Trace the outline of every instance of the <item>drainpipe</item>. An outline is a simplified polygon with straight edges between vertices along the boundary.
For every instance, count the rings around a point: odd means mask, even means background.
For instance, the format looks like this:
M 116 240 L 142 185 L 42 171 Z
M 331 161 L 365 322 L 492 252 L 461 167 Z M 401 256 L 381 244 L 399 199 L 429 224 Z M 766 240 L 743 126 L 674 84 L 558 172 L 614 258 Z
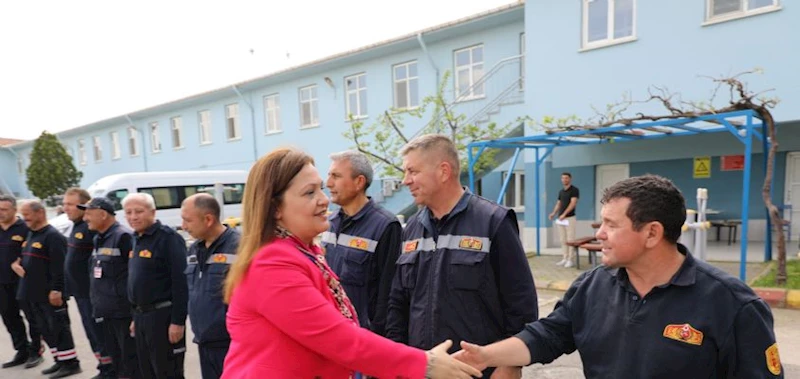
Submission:
M 255 123 L 254 108 L 251 102 L 246 99 L 239 90 L 236 85 L 232 85 L 232 88 L 241 100 L 249 107 L 251 115 L 251 128 L 253 135 L 252 141 L 253 143 L 253 152 L 254 162 L 258 160 L 257 144 L 256 129 Z
M 146 172 L 148 171 L 148 167 L 146 147 L 145 143 L 146 139 L 144 133 L 136 127 L 134 123 L 128 115 L 124 115 L 125 119 L 127 120 L 129 124 L 128 129 L 132 129 L 139 133 L 142 137 L 142 152 L 144 171 Z
M 431 66 L 434 68 L 436 77 L 436 87 L 438 90 L 440 83 L 440 72 L 439 68 L 436 64 L 432 58 L 422 37 L 422 33 L 417 33 L 417 39 Z

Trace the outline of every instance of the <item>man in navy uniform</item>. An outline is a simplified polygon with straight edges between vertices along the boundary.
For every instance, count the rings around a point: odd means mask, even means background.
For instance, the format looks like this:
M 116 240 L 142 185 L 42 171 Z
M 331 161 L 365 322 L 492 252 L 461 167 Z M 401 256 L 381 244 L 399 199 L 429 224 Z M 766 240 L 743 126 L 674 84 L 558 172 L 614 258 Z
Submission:
M 240 236 L 239 232 L 222 224 L 220 220 L 221 211 L 219 202 L 209 194 L 202 193 L 190 196 L 184 200 L 181 209 L 182 229 L 190 234 L 195 240 L 188 252 L 186 276 L 189 290 L 189 314 L 194 335 L 194 342 L 198 344 L 198 348 L 203 379 L 219 379 L 222 374 L 224 360 L 230 344 L 230 338 L 226 326 L 227 305 L 223 301 L 223 285 L 229 266 L 235 262 Z
M 602 200 L 602 224 L 596 233 L 603 246 L 603 266 L 587 271 L 577 278 L 547 318 L 528 324 L 514 337 L 483 347 L 466 343 L 456 357 L 479 368 L 498 365 L 527 365 L 533 363 L 549 363 L 561 355 L 579 351 L 586 378 L 784 378 L 773 328 L 773 319 L 769 306 L 744 283 L 721 270 L 693 257 L 685 246 L 678 243 L 686 213 L 684 198 L 672 182 L 662 177 L 647 175 L 623 180 L 605 190 Z
M 373 180 L 373 170 L 366 156 L 356 151 L 347 151 L 329 155 L 332 161 L 326 184 L 330 192 L 332 202 L 340 206 L 339 210 L 330 217 L 330 229 L 322 235 L 322 244 L 325 249 L 327 262 L 339 278 L 358 315 L 360 325 L 380 335 L 385 335 L 386 318 L 389 292 L 394 274 L 395 264 L 400 252 L 400 244 L 402 228 L 396 216 L 378 205 L 365 194 Z
M 130 254 L 127 291 L 129 301 L 133 307 L 133 320 L 130 329 L 135 338 L 141 378 L 145 379 L 154 378 L 182 379 L 185 350 L 185 322 L 187 314 L 188 290 L 184 272 L 186 268 L 186 242 L 176 231 L 156 220 L 156 206 L 153 197 L 146 193 L 131 193 L 121 200 L 127 222 L 134 231 L 133 249 Z
M 90 230 L 96 232 L 93 242 L 93 252 L 90 264 L 90 293 L 94 317 L 102 319 L 102 329 L 104 345 L 104 353 L 109 356 L 113 366 L 113 372 L 117 378 L 126 379 L 137 377 L 138 367 L 135 342 L 130 333 L 130 326 L 132 321 L 130 305 L 127 298 L 128 262 L 132 248 L 132 231 L 118 223 L 115 218 L 115 207 L 109 199 L 100 197 L 92 199 L 88 204 L 78 205 L 79 208 L 84 210 L 84 219 Z
M 22 250 L 22 259 L 11 268 L 21 277 L 17 299 L 28 302 L 37 324 L 42 326 L 42 331 L 57 363 L 41 372 L 45 375 L 51 375 L 50 378 L 62 378 L 82 372 L 77 356 L 72 335 L 66 300 L 63 295 L 64 279 L 64 262 L 67 245 L 66 238 L 47 222 L 45 207 L 39 201 L 29 201 L 20 206 L 20 212 L 30 231 Z
M 2 368 L 13 367 L 28 363 L 28 368 L 38 365 L 42 360 L 40 356 L 41 342 L 41 335 L 27 306 L 17 301 L 17 296 L 19 277 L 11 268 L 12 264 L 20 259 L 22 247 L 29 230 L 23 221 L 16 216 L 17 209 L 15 197 L 0 194 L 0 313 L 11 338 L 16 354 L 12 360 L 2 364 Z M 28 319 L 30 335 L 33 342 L 29 342 L 26 335 L 24 323 L 19 311 L 24 308 Z
M 87 191 L 79 188 L 69 188 L 64 194 L 62 202 L 64 211 L 73 224 L 68 236 L 68 243 L 67 252 L 64 264 L 65 274 L 65 297 L 73 296 L 77 304 L 85 332 L 95 356 L 99 360 L 97 369 L 101 372 L 94 378 L 113 377 L 116 375 L 112 371 L 111 358 L 104 353 L 102 325 L 94 316 L 89 293 L 89 261 L 92 255 L 95 232 L 89 229 L 88 225 L 83 221 L 84 213 L 80 206 L 88 202 L 91 197 Z
M 531 271 L 520 241 L 517 220 L 515 212 L 471 193 L 460 184 L 460 163 L 455 145 L 447 136 L 431 134 L 415 138 L 402 148 L 404 180 L 420 209 L 408 222 L 403 233 L 402 252 L 397 262 L 397 271 L 391 290 L 387 331 L 388 338 L 422 349 L 429 349 L 448 339 L 454 342 L 478 340 L 488 344 L 511 336 L 538 317 L 537 296 Z M 483 377 L 521 378 L 521 367 L 501 367 L 496 370 L 486 369 Z

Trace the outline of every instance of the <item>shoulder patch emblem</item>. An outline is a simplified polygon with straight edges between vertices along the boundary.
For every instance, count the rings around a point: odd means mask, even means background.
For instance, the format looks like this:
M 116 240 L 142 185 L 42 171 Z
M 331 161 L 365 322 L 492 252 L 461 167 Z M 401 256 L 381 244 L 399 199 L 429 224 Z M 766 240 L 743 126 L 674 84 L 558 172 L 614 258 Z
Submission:
M 416 241 L 409 241 L 404 244 L 404 248 L 403 249 L 404 253 L 408 253 L 413 251 L 416 250 L 418 245 L 419 241 L 415 240 Z
M 368 248 L 368 244 L 365 240 L 357 238 L 353 238 L 349 243 L 349 247 L 357 248 L 358 249 L 363 250 L 367 250 Z
M 481 250 L 482 248 L 482 242 L 480 239 L 469 237 L 465 237 L 460 240 L 459 245 L 460 248 L 464 249 Z
M 23 241 L 22 245 L 20 246 L 25 247 L 27 246 L 27 241 Z
M 687 323 L 685 324 L 671 324 L 666 326 L 663 333 L 664 337 L 678 341 L 687 343 L 698 346 L 702 345 L 703 339 L 703 333 Z
M 74 234 L 74 237 L 77 239 L 83 239 L 84 236 L 83 235 L 81 232 L 78 232 Z
M 218 263 L 226 263 L 227 261 L 227 257 L 224 255 L 226 254 L 215 254 L 213 258 L 213 262 Z
M 152 258 L 152 252 L 151 252 L 148 250 L 141 250 L 139 253 L 139 257 L 144 258 Z
M 20 235 L 15 235 L 11 237 L 12 241 L 21 242 L 19 241 L 24 241 L 24 237 L 23 237 Z
M 33 248 L 40 249 L 43 247 L 41 243 L 39 242 L 34 242 L 32 245 Z
M 781 375 L 781 364 L 778 350 L 777 343 L 773 343 L 770 347 L 766 349 L 765 353 L 766 357 L 766 363 L 769 370 L 772 374 L 777 375 Z

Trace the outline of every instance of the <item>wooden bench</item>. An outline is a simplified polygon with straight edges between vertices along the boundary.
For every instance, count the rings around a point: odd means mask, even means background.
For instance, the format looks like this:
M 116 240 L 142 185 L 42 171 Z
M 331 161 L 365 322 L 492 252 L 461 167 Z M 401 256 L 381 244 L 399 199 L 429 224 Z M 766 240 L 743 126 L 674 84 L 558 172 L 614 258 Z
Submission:
M 587 249 L 589 262 L 593 267 L 597 267 L 599 264 L 598 259 L 596 253 L 602 251 L 602 245 L 598 242 L 591 243 L 587 243 L 580 246 L 580 248 Z
M 741 225 L 741 221 L 737 220 L 719 220 L 715 221 L 711 221 L 711 226 L 716 228 L 716 241 L 720 241 L 720 230 L 723 228 L 728 228 L 728 245 L 736 242 L 736 237 L 738 226 Z
M 589 244 L 596 240 L 594 236 L 587 236 L 583 237 L 573 240 L 567 241 L 565 245 L 575 248 L 576 252 L 575 256 L 576 258 L 576 269 L 580 269 L 580 252 L 579 248 L 584 245 Z M 596 252 L 589 251 L 589 257 L 590 263 L 593 262 L 593 258 Z

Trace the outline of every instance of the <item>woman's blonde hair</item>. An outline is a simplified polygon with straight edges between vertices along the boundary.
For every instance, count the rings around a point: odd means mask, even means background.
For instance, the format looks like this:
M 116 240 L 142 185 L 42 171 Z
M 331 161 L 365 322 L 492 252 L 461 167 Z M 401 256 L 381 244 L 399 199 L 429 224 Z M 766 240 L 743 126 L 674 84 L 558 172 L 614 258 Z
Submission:
M 259 249 L 275 237 L 277 222 L 275 217 L 277 209 L 282 203 L 284 193 L 295 176 L 308 164 L 314 164 L 313 158 L 304 152 L 291 148 L 279 148 L 262 157 L 254 164 L 249 173 L 245 187 L 242 202 L 242 235 L 237 253 L 237 259 L 232 265 L 226 278 L 224 288 L 224 301 L 229 304 L 234 289 L 242 281 Z

